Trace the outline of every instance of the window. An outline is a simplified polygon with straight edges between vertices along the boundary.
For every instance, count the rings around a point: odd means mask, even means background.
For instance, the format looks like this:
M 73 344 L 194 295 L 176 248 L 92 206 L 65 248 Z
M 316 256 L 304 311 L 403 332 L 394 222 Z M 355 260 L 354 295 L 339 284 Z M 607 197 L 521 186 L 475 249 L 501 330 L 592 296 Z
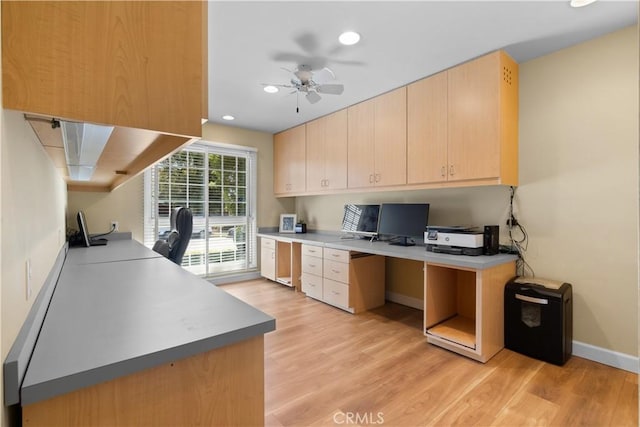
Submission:
M 180 206 L 190 208 L 193 214 L 193 230 L 190 242 L 183 258 L 182 266 L 195 274 L 206 276 L 242 272 L 256 268 L 256 222 L 255 218 L 256 160 L 256 152 L 254 148 L 204 142 L 193 144 L 157 164 L 145 172 L 144 244 L 151 248 L 157 239 L 167 237 L 170 232 L 170 214 L 173 209 Z

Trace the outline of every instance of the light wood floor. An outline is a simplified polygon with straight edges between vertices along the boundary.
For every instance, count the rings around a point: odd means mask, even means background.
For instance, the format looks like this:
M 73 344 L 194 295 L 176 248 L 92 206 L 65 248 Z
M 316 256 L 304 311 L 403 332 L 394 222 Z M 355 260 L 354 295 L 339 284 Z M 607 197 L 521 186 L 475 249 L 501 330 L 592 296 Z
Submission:
M 638 386 L 637 375 L 573 356 L 562 368 L 504 349 L 484 365 L 427 343 L 422 333 L 422 311 L 389 302 L 382 308 L 357 315 L 352 315 L 309 298 L 286 287 L 264 279 L 220 286 L 225 290 L 276 318 L 276 331 L 265 335 L 265 375 L 266 391 L 265 421 L 268 426 L 368 425 L 402 426 L 435 425 L 530 426 L 638 426 Z

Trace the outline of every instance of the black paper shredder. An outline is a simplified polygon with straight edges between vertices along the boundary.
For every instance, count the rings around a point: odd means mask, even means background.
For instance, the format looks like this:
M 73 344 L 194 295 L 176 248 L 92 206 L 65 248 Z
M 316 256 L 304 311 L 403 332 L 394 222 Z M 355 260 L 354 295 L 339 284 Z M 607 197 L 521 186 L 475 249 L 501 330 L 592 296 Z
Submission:
M 553 280 L 525 277 L 515 277 L 505 285 L 504 296 L 504 321 L 505 347 L 509 349 L 528 356 L 558 365 L 563 365 L 570 357 L 572 353 L 572 290 L 571 284 Z

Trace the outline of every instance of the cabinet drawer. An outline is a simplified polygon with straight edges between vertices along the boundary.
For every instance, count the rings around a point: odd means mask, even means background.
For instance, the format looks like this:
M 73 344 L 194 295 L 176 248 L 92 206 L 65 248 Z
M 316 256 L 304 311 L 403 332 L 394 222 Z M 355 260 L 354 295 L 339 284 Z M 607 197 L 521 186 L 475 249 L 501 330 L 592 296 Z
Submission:
M 329 248 L 324 248 L 324 259 L 342 262 L 344 263 L 348 263 L 350 258 L 349 255 L 349 251 L 333 249 Z
M 304 273 L 310 273 L 318 276 L 322 276 L 323 272 L 323 262 L 322 258 L 307 255 L 303 253 L 301 263 L 301 271 Z
M 341 308 L 348 309 L 349 297 L 349 288 L 347 285 L 325 278 L 323 282 L 323 300 L 327 303 Z
M 268 248 L 275 249 L 276 244 L 274 239 L 262 238 L 261 239 L 261 248 Z
M 347 284 L 349 283 L 349 264 L 338 262 L 325 258 L 324 262 L 323 275 L 324 277 L 329 279 Z
M 302 291 L 308 296 L 317 299 L 322 300 L 323 296 L 323 281 L 322 277 L 306 273 L 302 273 Z
M 305 255 L 317 257 L 322 257 L 323 255 L 323 248 L 318 246 L 303 244 L 302 247 L 302 255 L 305 256 Z

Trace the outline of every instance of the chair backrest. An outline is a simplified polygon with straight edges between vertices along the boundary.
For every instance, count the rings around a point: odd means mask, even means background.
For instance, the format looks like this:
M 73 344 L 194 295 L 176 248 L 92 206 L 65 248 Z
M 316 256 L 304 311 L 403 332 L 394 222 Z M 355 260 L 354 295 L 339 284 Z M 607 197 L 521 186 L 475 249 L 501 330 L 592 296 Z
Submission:
M 191 238 L 193 226 L 193 221 L 192 212 L 187 208 L 176 208 L 172 214 L 172 221 L 174 220 L 173 215 L 175 212 L 175 229 L 178 235 L 174 242 L 172 242 L 168 258 L 177 264 L 181 265 L 184 254 Z

